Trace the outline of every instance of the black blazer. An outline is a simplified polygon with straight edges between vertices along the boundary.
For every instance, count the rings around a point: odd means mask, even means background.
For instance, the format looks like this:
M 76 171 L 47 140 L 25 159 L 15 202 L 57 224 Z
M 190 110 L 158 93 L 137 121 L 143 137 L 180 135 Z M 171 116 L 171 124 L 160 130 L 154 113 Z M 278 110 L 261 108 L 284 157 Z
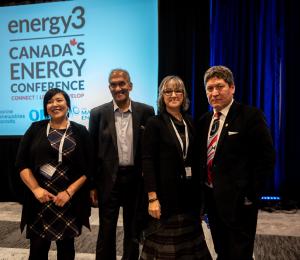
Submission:
M 200 194 L 201 187 L 196 187 L 192 185 L 199 182 L 199 172 L 194 170 L 192 158 L 194 151 L 194 129 L 191 117 L 185 115 L 184 119 L 188 127 L 189 133 L 189 144 L 186 162 L 183 159 L 181 147 L 169 117 L 168 113 L 163 113 L 150 119 L 146 126 L 143 141 L 143 169 L 145 186 L 146 192 L 155 191 L 161 204 L 162 218 L 167 217 L 175 213 L 180 212 L 186 213 L 193 212 L 197 214 L 199 212 L 201 199 Z M 190 180 L 185 177 L 185 166 L 192 166 L 192 179 Z
M 84 126 L 72 121 L 70 122 L 76 143 L 75 149 L 72 153 L 71 158 L 64 158 L 67 160 L 71 160 L 70 166 L 71 178 L 70 182 L 73 182 L 83 175 L 84 175 L 89 179 L 72 198 L 72 200 L 76 214 L 85 226 L 89 227 L 90 206 L 89 199 L 89 189 L 88 184 L 92 169 L 92 143 L 88 131 Z M 35 178 L 36 178 L 39 183 L 40 176 L 39 171 L 40 166 L 46 163 L 55 156 L 57 156 L 57 152 L 51 146 L 46 134 L 46 130 L 49 120 L 41 120 L 43 121 L 34 122 L 26 132 L 21 141 L 19 147 L 16 160 L 16 166 L 19 172 L 26 168 L 31 169 Z M 21 230 L 23 230 L 24 226 L 34 218 L 37 213 L 35 209 L 39 208 L 36 204 L 40 204 L 29 189 L 25 189 L 25 195 L 23 205 L 21 224 Z
M 106 201 L 109 196 L 116 178 L 119 164 L 117 138 L 115 124 L 115 119 L 113 107 L 113 101 L 102 105 L 92 109 L 90 115 L 89 130 L 95 147 L 95 151 L 96 170 L 94 171 L 93 180 L 96 187 L 102 195 L 98 197 L 102 203 Z M 134 165 L 137 172 L 141 175 L 141 152 L 140 150 L 141 136 L 146 124 L 148 118 L 154 115 L 154 108 L 142 103 L 131 101 L 132 112 L 133 142 L 133 147 Z
M 213 191 L 219 213 L 228 223 L 237 219 L 239 210 L 243 204 L 245 196 L 257 205 L 258 198 L 263 190 L 266 179 L 273 174 L 275 159 L 275 153 L 270 132 L 263 114 L 259 109 L 233 102 L 225 120 L 219 139 L 213 162 L 212 170 L 213 174 Z M 213 113 L 208 111 L 200 120 L 197 125 L 197 131 L 198 137 L 197 146 L 200 148 L 199 153 L 199 162 L 202 173 L 207 174 L 207 140 L 209 127 Z M 202 180 L 207 177 L 202 174 Z

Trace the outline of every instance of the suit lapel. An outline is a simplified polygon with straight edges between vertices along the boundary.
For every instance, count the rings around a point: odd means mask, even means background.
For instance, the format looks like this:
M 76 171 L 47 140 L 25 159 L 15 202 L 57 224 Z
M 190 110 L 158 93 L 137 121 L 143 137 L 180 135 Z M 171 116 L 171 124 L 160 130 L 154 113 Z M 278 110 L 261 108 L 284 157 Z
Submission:
M 228 129 L 231 123 L 237 115 L 238 113 L 238 105 L 235 101 L 230 108 L 230 109 L 227 115 L 219 138 L 217 147 L 216 152 L 214 157 L 215 159 L 218 155 L 218 152 L 222 146 L 225 137 L 228 133 Z
M 107 120 L 109 129 L 112 136 L 114 147 L 115 145 L 116 151 L 118 151 L 117 140 L 116 130 L 115 123 L 115 118 L 113 106 L 113 102 L 110 102 L 108 107 L 107 108 L 107 113 L 105 113 L 107 116 Z
M 205 126 L 204 130 L 205 128 L 205 132 L 206 144 L 209 137 L 208 134 L 209 136 L 209 131 L 211 120 L 212 122 L 213 112 L 209 112 L 207 116 L 206 115 Z
M 201 140 L 201 145 L 199 146 L 203 148 L 201 149 L 203 153 L 203 154 L 207 154 L 207 149 L 209 134 L 209 129 L 213 114 L 213 112 L 208 112 L 203 120 L 203 126 L 200 128 L 203 129 L 200 133 L 197 133 L 198 137 L 200 134 L 199 140 Z
M 133 158 L 135 158 L 136 151 L 139 134 L 140 118 L 141 115 L 139 107 L 134 101 L 131 101 L 132 113 L 132 122 L 133 140 Z

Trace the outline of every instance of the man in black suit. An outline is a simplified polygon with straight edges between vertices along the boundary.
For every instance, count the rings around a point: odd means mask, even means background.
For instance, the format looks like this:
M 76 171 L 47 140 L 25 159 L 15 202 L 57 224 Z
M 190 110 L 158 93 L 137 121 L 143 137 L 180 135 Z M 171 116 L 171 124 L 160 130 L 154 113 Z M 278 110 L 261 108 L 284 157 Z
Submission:
M 97 167 L 94 177 L 95 190 L 91 190 L 91 198 L 93 203 L 98 202 L 99 210 L 100 225 L 97 243 L 96 255 L 96 259 L 107 260 L 116 260 L 116 229 L 120 206 L 123 206 L 123 224 L 124 228 L 123 257 L 124 260 L 134 260 L 138 259 L 138 244 L 133 242 L 133 220 L 137 196 L 138 188 L 142 181 L 140 141 L 143 129 L 148 118 L 154 115 L 154 111 L 153 107 L 140 103 L 132 101 L 129 97 L 129 93 L 132 89 L 132 85 L 129 74 L 126 70 L 120 69 L 113 69 L 109 76 L 109 88 L 114 100 L 92 109 L 90 115 L 89 129 L 96 148 L 96 161 Z
M 267 178 L 274 172 L 275 154 L 270 133 L 264 115 L 259 109 L 237 103 L 233 98 L 235 90 L 234 80 L 232 73 L 226 66 L 214 66 L 207 70 L 204 77 L 204 83 L 209 104 L 213 107 L 213 112 L 207 112 L 200 120 L 197 125 L 198 143 L 200 150 L 200 159 L 202 171 L 204 173 L 205 207 L 208 217 L 215 249 L 219 260 L 245 260 L 252 259 L 257 220 L 259 195 Z

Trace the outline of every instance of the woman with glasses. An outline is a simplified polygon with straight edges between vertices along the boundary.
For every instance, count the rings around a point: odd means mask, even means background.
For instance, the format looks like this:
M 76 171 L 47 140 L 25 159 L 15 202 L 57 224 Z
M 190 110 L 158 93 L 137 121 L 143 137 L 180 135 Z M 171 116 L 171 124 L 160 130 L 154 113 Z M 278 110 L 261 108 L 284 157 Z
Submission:
M 148 211 L 150 218 L 149 224 L 144 233 L 145 239 L 141 255 L 141 259 L 145 260 L 156 259 L 212 259 L 206 245 L 200 219 L 201 193 L 199 186 L 200 181 L 198 172 L 194 169 L 192 160 L 194 148 L 194 129 L 191 117 L 186 114 L 189 104 L 185 87 L 183 81 L 177 76 L 167 76 L 162 81 L 159 88 L 158 108 L 159 114 L 148 121 L 144 134 L 143 145 L 143 168 L 145 187 L 148 197 Z

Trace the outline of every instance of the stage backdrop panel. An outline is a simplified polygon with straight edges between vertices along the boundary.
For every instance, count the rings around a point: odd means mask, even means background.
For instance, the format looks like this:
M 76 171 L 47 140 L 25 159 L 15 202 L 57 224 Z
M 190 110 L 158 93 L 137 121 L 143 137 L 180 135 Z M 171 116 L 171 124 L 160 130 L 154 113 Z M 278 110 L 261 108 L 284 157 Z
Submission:
M 32 122 L 43 119 L 43 96 L 48 89 L 55 87 L 65 90 L 71 96 L 71 104 L 70 119 L 88 126 L 89 113 L 91 108 L 111 100 L 111 96 L 108 87 L 108 74 L 112 68 L 123 68 L 129 71 L 133 84 L 132 99 L 152 105 L 156 108 L 157 90 L 158 58 L 158 13 L 156 0 L 77 0 L 0 8 L 0 80 L 0 136 L 16 136 L 23 135 Z

